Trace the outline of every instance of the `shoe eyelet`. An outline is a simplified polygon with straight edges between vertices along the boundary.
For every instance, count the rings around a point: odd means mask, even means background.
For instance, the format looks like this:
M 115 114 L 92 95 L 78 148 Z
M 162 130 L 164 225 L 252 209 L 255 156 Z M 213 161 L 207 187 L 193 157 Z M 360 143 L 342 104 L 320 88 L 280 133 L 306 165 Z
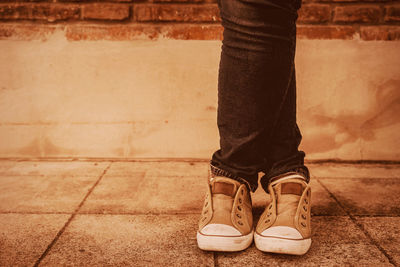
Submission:
M 242 200 L 243 199 L 239 198 L 239 203 L 242 204 Z
M 205 221 L 207 218 L 208 217 L 203 217 L 202 221 Z
M 208 202 L 206 202 L 205 205 L 206 208 L 208 206 Z
M 303 206 L 303 210 L 307 212 L 307 207 L 305 206 Z
M 304 227 L 306 227 L 306 224 L 302 222 L 301 221 L 301 225 Z
M 270 219 L 268 219 L 264 222 L 267 223 L 271 222 L 270 221 Z
M 236 216 L 239 218 L 241 218 L 241 215 L 237 213 Z
M 305 197 L 304 201 L 307 205 L 308 203 L 308 201 Z
M 241 195 L 244 195 L 244 190 L 241 190 Z
M 303 214 L 301 216 L 305 221 L 307 217 Z
M 271 210 L 272 208 L 272 204 L 271 204 L 268 209 Z
M 241 221 L 238 221 L 239 226 L 240 225 L 244 225 L 243 224 Z
M 242 210 L 241 206 L 239 206 L 236 208 L 240 211 L 242 211 Z
M 205 209 L 204 214 L 207 214 L 208 212 L 208 210 L 206 210 Z

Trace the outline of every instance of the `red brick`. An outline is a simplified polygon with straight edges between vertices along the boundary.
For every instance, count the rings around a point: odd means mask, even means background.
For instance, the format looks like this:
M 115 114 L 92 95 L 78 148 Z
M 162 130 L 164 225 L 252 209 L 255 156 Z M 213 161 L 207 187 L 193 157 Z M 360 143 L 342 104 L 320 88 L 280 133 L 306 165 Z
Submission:
M 17 4 L 23 2 L 48 2 L 48 0 L 1 0 L 0 2 L 10 3 Z
M 307 39 L 352 39 L 356 31 L 352 26 L 342 26 L 338 25 L 336 26 L 308 25 L 298 25 L 297 28 L 297 37 Z
M 179 25 L 173 25 L 175 26 L 166 25 L 161 28 L 161 35 L 167 38 L 185 40 L 222 40 L 223 29 L 221 25 L 197 25 L 199 24 L 193 25 L 185 25 L 181 24 Z
M 117 41 L 149 39 L 154 39 L 158 37 L 159 33 L 158 26 L 150 25 L 126 25 L 128 24 L 120 25 L 86 25 L 72 24 L 67 26 L 66 31 L 66 38 L 71 41 L 88 40 L 110 40 Z
M 0 40 L 4 39 L 9 40 L 22 40 L 26 41 L 37 40 L 45 41 L 54 33 L 57 28 L 63 29 L 63 26 L 46 25 L 30 24 L 24 24 L 16 23 L 12 24 L 8 23 L 0 24 Z
M 194 5 L 179 5 L 173 4 L 169 5 L 157 4 L 141 4 L 134 6 L 134 16 L 137 21 L 141 21 L 146 22 L 150 21 L 181 22 L 209 22 L 220 21 L 218 5 L 214 4 Z
M 165 38 L 185 40 L 221 40 L 223 29 L 221 25 L 215 24 L 211 25 L 191 24 L 167 25 L 158 24 L 114 25 L 86 25 L 73 24 L 66 26 L 66 36 L 69 41 L 90 40 L 112 40 L 116 41 L 135 40 L 151 40 L 159 38 Z
M 85 19 L 90 19 L 113 20 L 123 20 L 129 18 L 130 10 L 129 6 L 124 4 L 115 4 L 107 3 L 109 4 L 97 3 L 93 3 L 91 4 L 87 4 L 82 6 L 82 18 Z
M 216 0 L 154 0 L 152 1 L 156 3 L 159 2 L 166 2 L 170 3 L 177 2 L 183 3 L 181 2 L 188 3 L 195 3 L 193 2 L 198 3 L 204 2 L 211 3 L 216 2 Z
M 55 1 L 64 3 L 71 2 L 77 3 L 77 2 L 81 3 L 85 3 L 94 2 L 93 0 L 57 0 Z M 101 1 L 97 0 L 96 2 L 109 2 L 120 3 L 118 2 L 124 3 L 137 2 L 137 0 L 113 0 Z M 48 0 L 29 0 L 32 1 L 50 1 Z M 51 0 L 54 1 L 56 0 Z
M 313 3 L 317 2 L 326 3 L 344 3 L 359 2 L 370 3 L 389 2 L 394 0 L 304 0 L 301 2 L 306 3 Z
M 300 23 L 318 23 L 330 21 L 331 11 L 330 5 L 312 4 L 305 4 L 307 5 L 302 5 L 298 12 L 299 16 L 298 21 Z
M 400 20 L 400 5 L 391 5 L 385 7 L 385 14 L 384 21 L 387 22 L 399 22 Z
M 360 33 L 361 39 L 366 40 L 400 40 L 400 26 L 361 26 L 360 29 Z
M 80 15 L 80 9 L 78 6 L 74 5 L 63 5 L 51 3 L 47 4 L 34 5 L 32 8 L 32 19 L 46 20 L 50 22 L 58 21 L 60 20 L 75 19 L 79 19 Z
M 24 4 L 0 4 L 0 19 L 29 19 L 31 15 L 31 10 L 30 5 Z
M 7 25 L 0 25 L 0 40 L 3 39 L 11 39 L 9 38 L 15 34 L 15 29 L 10 27 L 3 27 Z
M 37 3 L 33 4 L 29 3 L 19 3 L 15 4 L 0 4 L 0 19 L 23 19 L 42 20 L 46 20 L 52 22 L 61 20 L 74 19 L 79 19 L 80 13 L 80 8 L 76 5 L 70 5 L 51 3 Z
M 334 12 L 333 22 L 345 22 L 350 23 L 354 22 L 367 23 L 375 23 L 379 22 L 382 12 L 379 6 L 373 5 L 353 5 L 349 6 L 339 6 L 335 7 Z

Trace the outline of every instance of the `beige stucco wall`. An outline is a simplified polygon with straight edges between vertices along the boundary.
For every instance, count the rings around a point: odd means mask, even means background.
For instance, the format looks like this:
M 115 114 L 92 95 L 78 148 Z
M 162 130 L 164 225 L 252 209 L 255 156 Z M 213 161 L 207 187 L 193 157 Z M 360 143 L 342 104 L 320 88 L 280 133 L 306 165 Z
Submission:
M 50 157 L 183 158 L 209 158 L 212 152 L 218 148 L 218 132 L 216 126 L 217 78 L 220 49 L 220 41 L 184 41 L 180 40 L 132 41 L 66 41 L 63 35 L 56 33 L 46 41 L 20 41 L 0 40 L 0 157 Z M 316 40 L 299 39 L 296 58 L 298 93 L 298 118 L 304 137 L 302 147 L 307 153 L 307 159 L 400 160 L 400 41 Z

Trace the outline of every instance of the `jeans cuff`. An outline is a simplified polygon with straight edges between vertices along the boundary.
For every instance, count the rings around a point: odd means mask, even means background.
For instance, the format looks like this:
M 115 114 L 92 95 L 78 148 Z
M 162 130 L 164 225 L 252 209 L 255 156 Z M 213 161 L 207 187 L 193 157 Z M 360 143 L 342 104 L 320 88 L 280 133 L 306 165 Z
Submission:
M 245 184 L 250 191 L 255 192 L 257 186 L 255 186 L 251 184 L 245 179 L 239 176 L 233 174 L 228 171 L 222 169 L 215 166 L 210 163 L 210 167 L 211 175 L 212 177 L 217 176 L 221 176 L 229 178 L 239 182 Z
M 276 173 L 272 176 L 266 176 L 266 175 L 261 178 L 261 184 L 263 189 L 268 193 L 268 187 L 270 183 L 274 181 L 278 178 L 286 174 L 292 173 L 296 173 L 300 175 L 305 178 L 306 183 L 309 183 L 310 181 L 310 176 L 309 169 L 305 166 L 303 164 L 303 166 L 291 168 L 284 171 L 282 171 L 278 173 Z

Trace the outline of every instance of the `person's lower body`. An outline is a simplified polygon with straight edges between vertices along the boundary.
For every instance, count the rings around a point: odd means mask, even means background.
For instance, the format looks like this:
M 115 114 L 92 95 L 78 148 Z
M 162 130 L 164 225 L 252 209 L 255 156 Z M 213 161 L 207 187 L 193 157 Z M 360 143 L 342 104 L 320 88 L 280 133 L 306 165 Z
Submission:
M 295 67 L 296 29 L 297 11 L 301 4 L 300 0 L 219 0 L 219 4 L 224 32 L 222 50 L 219 69 L 218 92 L 218 116 L 217 120 L 220 136 L 220 149 L 213 154 L 211 162 L 211 170 L 213 174 L 226 176 L 235 179 L 245 179 L 253 192 L 257 188 L 259 171 L 266 173 L 261 182 L 265 189 L 270 178 L 291 170 L 299 169 L 308 177 L 308 170 L 304 165 L 305 152 L 297 150 L 302 137 L 296 122 L 296 82 Z
M 301 0 L 218 0 L 224 30 L 218 82 L 218 116 L 217 120 L 220 137 L 220 149 L 213 154 L 210 164 L 212 177 L 225 177 L 246 185 L 249 191 L 255 191 L 258 185 L 258 175 L 260 171 L 265 174 L 261 179 L 261 184 L 266 192 L 274 189 L 270 187 L 271 182 L 281 185 L 276 179 L 285 179 L 293 184 L 286 185 L 282 188 L 297 188 L 299 183 L 302 190 L 288 191 L 289 197 L 304 198 L 303 193 L 308 192 L 309 172 L 304 163 L 305 153 L 298 149 L 302 137 L 296 121 L 296 76 L 295 69 L 296 29 L 297 11 L 301 5 Z M 231 205 L 232 219 L 235 212 L 230 203 L 237 198 L 237 193 L 214 191 L 212 183 L 210 193 L 211 197 L 207 203 L 223 195 L 230 195 L 231 199 L 222 205 Z M 216 233 L 223 223 L 214 223 L 211 232 Z M 241 231 L 240 235 L 236 230 L 236 235 L 243 237 L 250 233 Z M 291 215 L 295 215 L 300 206 L 296 204 Z M 259 240 L 266 241 L 261 232 Z M 276 213 L 275 220 L 282 221 Z M 236 228 L 234 223 L 228 223 L 231 227 Z M 221 187 L 228 188 L 228 182 Z M 274 206 L 278 212 L 278 203 Z M 286 223 L 287 227 L 294 223 Z

